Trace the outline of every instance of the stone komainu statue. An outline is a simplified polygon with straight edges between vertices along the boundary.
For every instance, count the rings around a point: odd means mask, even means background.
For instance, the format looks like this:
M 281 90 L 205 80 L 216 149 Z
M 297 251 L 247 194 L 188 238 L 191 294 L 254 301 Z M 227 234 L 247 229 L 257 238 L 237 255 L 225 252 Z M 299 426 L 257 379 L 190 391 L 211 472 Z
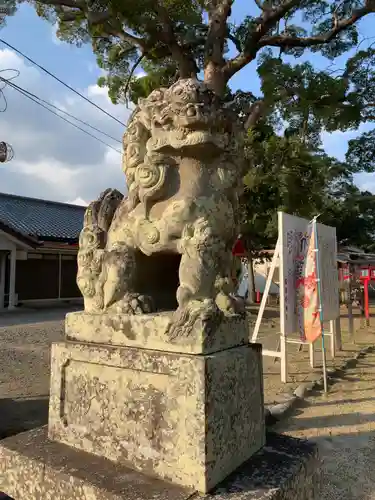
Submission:
M 177 80 L 170 88 L 153 91 L 147 99 L 141 99 L 131 117 L 124 138 L 123 169 L 126 175 L 129 193 L 126 199 L 115 189 L 108 189 L 87 208 L 79 243 L 77 283 L 83 295 L 86 312 L 103 312 L 119 314 L 140 314 L 156 312 L 153 297 L 139 291 L 139 279 L 144 271 L 138 259 L 142 256 L 164 255 L 167 260 L 175 253 L 181 256 L 178 273 L 177 306 L 170 330 L 170 336 L 178 335 L 199 316 L 207 319 L 236 313 L 236 303 L 229 294 L 234 290 L 231 278 L 233 261 L 231 250 L 237 231 L 238 195 L 242 185 L 243 167 L 237 154 L 241 131 L 236 129 L 236 119 L 204 84 L 194 79 Z

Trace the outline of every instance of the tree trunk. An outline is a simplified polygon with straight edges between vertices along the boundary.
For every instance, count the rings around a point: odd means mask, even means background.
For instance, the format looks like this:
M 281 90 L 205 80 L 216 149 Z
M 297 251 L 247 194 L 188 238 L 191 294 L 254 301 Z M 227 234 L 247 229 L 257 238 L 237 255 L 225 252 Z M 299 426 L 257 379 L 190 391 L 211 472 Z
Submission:
M 204 81 L 207 86 L 217 95 L 221 97 L 224 95 L 226 87 L 227 80 L 226 80 L 221 67 L 212 62 L 209 62 L 206 67 L 204 71 Z
M 255 302 L 255 282 L 254 269 L 253 260 L 251 256 L 248 256 L 248 265 L 247 263 L 248 269 L 248 300 L 249 304 L 254 304 Z

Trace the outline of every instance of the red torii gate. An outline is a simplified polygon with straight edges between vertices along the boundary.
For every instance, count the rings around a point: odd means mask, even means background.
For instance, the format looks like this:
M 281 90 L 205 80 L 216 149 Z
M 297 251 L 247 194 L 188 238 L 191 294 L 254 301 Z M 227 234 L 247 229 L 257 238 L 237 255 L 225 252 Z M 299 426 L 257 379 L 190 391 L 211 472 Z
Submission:
M 246 255 L 246 251 L 245 246 L 242 239 L 241 235 L 239 235 L 233 246 L 232 251 L 232 255 L 235 256 L 239 257 L 243 257 Z

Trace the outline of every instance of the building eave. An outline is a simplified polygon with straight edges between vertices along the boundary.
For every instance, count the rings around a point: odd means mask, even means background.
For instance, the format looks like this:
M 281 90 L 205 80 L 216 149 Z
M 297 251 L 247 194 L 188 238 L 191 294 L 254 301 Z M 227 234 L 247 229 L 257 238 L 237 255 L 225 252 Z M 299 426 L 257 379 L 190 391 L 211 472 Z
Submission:
M 40 242 L 35 238 L 33 236 L 27 235 L 13 228 L 7 224 L 0 220 L 0 231 L 4 233 L 17 242 L 24 248 L 28 249 L 32 249 L 36 248 L 40 246 Z

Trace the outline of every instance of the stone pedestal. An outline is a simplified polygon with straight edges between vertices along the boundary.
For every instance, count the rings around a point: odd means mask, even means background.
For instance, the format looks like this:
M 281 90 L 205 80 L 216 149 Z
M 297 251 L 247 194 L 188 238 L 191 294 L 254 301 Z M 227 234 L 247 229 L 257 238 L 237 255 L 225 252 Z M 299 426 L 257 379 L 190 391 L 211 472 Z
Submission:
M 245 322 L 225 320 L 214 331 L 205 329 L 207 325 L 196 326 L 189 337 L 179 336 L 172 343 L 167 336 L 170 315 L 160 315 L 139 317 L 97 316 L 79 313 L 67 317 L 67 341 L 54 344 L 52 351 L 49 425 L 2 440 L 0 444 L 0 489 L 16 500 L 230 500 L 318 500 L 320 496 L 320 471 L 317 450 L 313 445 L 284 436 L 269 435 L 265 447 L 261 346 L 244 343 Z
M 320 500 L 321 474 L 320 462 L 316 447 L 310 443 L 285 436 L 268 435 L 266 446 L 254 455 L 215 489 L 211 494 L 201 495 L 190 488 L 186 488 L 153 478 L 93 454 L 86 453 L 47 439 L 47 429 L 40 428 L 5 439 L 0 442 L 0 489 L 6 492 L 15 500 L 207 500 Z
M 148 474 L 203 492 L 209 491 L 263 446 L 265 439 L 265 429 L 263 403 L 261 347 L 255 344 L 245 345 L 205 355 L 183 354 L 144 349 L 73 342 L 53 344 L 49 423 L 49 435 L 50 439 L 131 467 Z
M 155 314 L 136 315 L 130 316 L 110 313 L 98 314 L 82 312 L 71 312 L 66 316 L 65 329 L 67 340 L 121 346 L 136 347 L 162 351 L 192 354 L 206 354 L 248 343 L 249 339 L 249 324 L 242 318 L 225 318 L 213 328 L 209 329 L 207 324 L 198 321 L 187 335 L 180 335 L 172 341 L 168 335 L 168 328 L 172 321 L 172 312 L 166 312 Z

